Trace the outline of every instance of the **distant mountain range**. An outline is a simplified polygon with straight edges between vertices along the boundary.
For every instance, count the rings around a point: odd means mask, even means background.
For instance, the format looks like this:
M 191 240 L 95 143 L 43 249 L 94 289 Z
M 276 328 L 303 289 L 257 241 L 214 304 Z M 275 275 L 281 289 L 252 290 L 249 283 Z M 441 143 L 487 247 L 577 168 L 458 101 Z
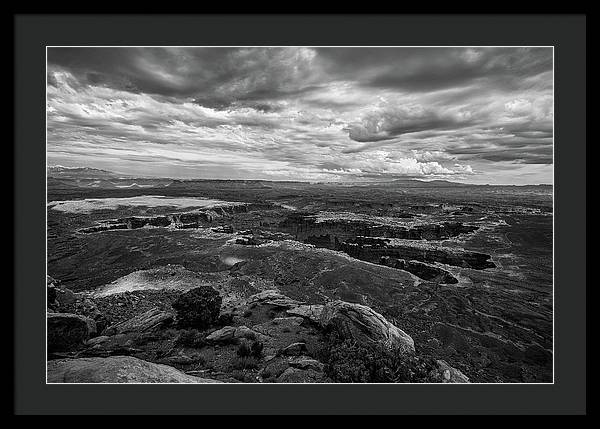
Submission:
M 84 178 L 89 179 L 96 179 L 117 178 L 122 176 L 110 171 L 88 167 L 67 167 L 56 165 L 58 166 L 51 166 L 47 167 L 47 177 L 66 178 L 71 178 L 80 179 Z
M 105 189 L 162 187 L 170 185 L 173 181 L 168 178 L 142 178 L 120 174 L 111 171 L 89 167 L 77 167 L 49 166 L 47 169 L 47 180 L 48 186 L 54 186 L 72 188 L 98 188 Z
M 205 182 L 209 181 L 222 182 L 265 183 L 275 183 L 268 180 L 259 180 L 237 179 L 233 180 L 221 179 L 183 179 L 161 178 L 143 178 L 121 174 L 106 170 L 89 167 L 68 167 L 56 165 L 47 167 L 47 176 L 52 183 L 62 182 L 66 185 L 82 187 L 116 188 L 142 188 L 154 186 L 165 186 L 183 184 L 196 181 Z M 393 185 L 414 188 L 466 187 L 479 186 L 504 186 L 535 187 L 552 188 L 550 184 L 528 185 L 499 185 L 483 184 L 479 185 L 438 179 L 434 180 L 425 180 L 413 177 L 376 180 L 341 182 L 318 182 L 324 185 L 361 186 Z M 281 181 L 287 183 L 307 183 L 300 181 Z

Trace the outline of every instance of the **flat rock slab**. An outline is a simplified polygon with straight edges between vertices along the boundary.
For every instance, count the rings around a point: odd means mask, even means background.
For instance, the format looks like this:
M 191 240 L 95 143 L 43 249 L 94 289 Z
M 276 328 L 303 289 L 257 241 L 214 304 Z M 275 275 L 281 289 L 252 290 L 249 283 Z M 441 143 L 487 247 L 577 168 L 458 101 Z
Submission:
M 321 315 L 324 305 L 300 305 L 289 309 L 285 312 L 292 316 L 297 316 L 305 318 L 309 320 L 314 323 L 319 323 Z
M 267 290 L 251 296 L 247 300 L 247 304 L 267 304 L 276 306 L 280 307 L 289 308 L 296 307 L 303 304 L 302 302 L 292 299 L 282 294 L 276 290 Z
M 191 376 L 167 365 L 151 363 L 143 360 L 128 356 L 115 356 L 104 358 L 100 357 L 52 360 L 48 362 L 47 371 L 47 383 L 217 383 L 219 381 Z
M 251 329 L 247 327 L 242 325 L 243 326 L 227 326 L 217 330 L 208 335 L 205 339 L 209 342 L 216 343 L 225 343 L 233 341 L 235 339 L 239 339 L 243 338 L 253 340 L 258 340 L 263 339 L 264 335 Z
M 288 363 L 292 367 L 299 369 L 306 370 L 311 369 L 319 372 L 323 372 L 324 368 L 324 364 L 318 360 L 305 356 L 297 356 L 289 359 Z
M 174 314 L 157 308 L 153 308 L 144 313 L 137 315 L 132 318 L 108 327 L 103 333 L 103 335 L 112 335 L 131 332 L 145 332 L 171 324 L 174 319 Z
M 295 342 L 283 348 L 279 351 L 279 354 L 286 356 L 298 356 L 306 353 L 307 352 L 307 348 L 305 343 L 303 342 Z

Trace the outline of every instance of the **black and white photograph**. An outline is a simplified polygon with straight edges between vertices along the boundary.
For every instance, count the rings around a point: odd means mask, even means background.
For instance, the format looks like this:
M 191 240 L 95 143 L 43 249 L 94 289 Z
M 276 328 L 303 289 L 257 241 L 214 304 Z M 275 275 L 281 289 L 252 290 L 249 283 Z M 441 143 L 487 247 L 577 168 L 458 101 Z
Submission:
M 553 187 L 554 179 L 554 50 L 553 46 L 50 46 L 46 47 L 47 383 L 554 383 Z

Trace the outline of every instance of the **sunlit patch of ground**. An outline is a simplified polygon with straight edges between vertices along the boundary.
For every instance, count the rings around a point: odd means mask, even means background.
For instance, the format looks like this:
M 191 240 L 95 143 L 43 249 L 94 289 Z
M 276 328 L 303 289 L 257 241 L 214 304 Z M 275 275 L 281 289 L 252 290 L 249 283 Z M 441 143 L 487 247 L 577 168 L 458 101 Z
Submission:
M 239 203 L 204 198 L 153 196 L 141 196 L 121 198 L 97 198 L 77 200 L 55 201 L 48 203 L 48 207 L 60 211 L 70 213 L 90 213 L 97 210 L 115 209 L 119 207 L 130 206 L 155 207 L 172 207 L 181 209 L 198 208 L 209 208 L 219 206 L 235 205 Z
M 188 290 L 198 286 L 200 281 L 197 274 L 178 265 L 170 265 L 168 266 L 155 268 L 155 269 L 135 271 L 104 286 L 95 291 L 92 295 L 96 297 L 102 297 L 114 294 L 142 290 Z

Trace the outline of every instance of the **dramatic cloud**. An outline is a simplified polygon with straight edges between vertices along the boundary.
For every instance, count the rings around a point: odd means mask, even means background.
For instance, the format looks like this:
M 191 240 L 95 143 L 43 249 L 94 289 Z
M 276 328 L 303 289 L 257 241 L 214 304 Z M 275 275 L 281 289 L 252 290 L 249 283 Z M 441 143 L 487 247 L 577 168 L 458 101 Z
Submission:
M 548 183 L 552 182 L 553 142 L 553 65 L 551 48 L 48 48 L 47 81 L 48 159 L 50 164 L 95 166 L 127 174 L 179 177 L 330 181 L 342 181 L 410 176 L 482 183 Z

